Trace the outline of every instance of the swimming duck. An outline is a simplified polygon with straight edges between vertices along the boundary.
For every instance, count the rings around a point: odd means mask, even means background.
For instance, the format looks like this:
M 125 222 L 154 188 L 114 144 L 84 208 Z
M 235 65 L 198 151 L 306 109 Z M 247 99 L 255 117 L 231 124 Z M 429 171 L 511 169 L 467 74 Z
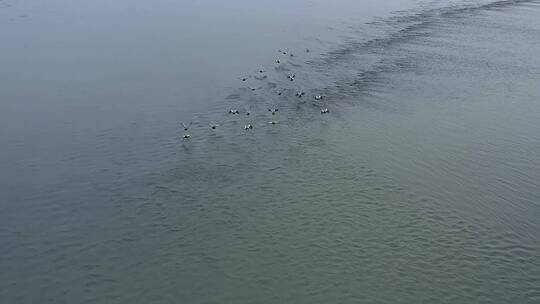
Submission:
M 231 114 L 236 115 L 234 114 L 239 114 L 239 111 L 235 109 L 230 109 L 228 113 Z
M 292 75 L 288 75 L 287 77 L 290 81 L 294 81 L 295 77 L 295 76 L 293 73 Z
M 277 64 L 280 64 L 281 62 L 279 58 L 275 60 L 276 65 Z
M 305 96 L 305 92 L 301 91 L 299 92 L 297 92 L 295 96 L 298 96 L 296 97 L 301 98 L 304 94 Z
M 271 112 L 272 115 L 275 115 L 277 111 L 278 113 L 279 109 L 277 108 L 271 109 L 273 108 L 268 108 L 268 111 Z
M 188 127 L 192 124 L 190 121 L 190 123 L 186 125 L 185 123 L 181 123 L 181 124 L 183 128 L 185 132 L 186 131 L 190 128 Z
M 253 126 L 252 125 L 248 123 L 248 124 L 245 125 L 245 130 L 253 129 Z
M 315 98 L 315 100 L 321 100 L 325 97 L 322 95 L 317 95 L 313 98 Z
M 185 140 L 190 139 L 191 135 L 190 137 L 190 134 L 185 134 L 184 136 L 183 134 L 183 139 L 187 139 Z
M 268 124 L 274 125 L 280 123 L 277 121 L 269 121 Z
M 321 114 L 325 114 L 329 113 L 329 112 L 328 108 L 324 108 L 322 109 L 321 110 Z

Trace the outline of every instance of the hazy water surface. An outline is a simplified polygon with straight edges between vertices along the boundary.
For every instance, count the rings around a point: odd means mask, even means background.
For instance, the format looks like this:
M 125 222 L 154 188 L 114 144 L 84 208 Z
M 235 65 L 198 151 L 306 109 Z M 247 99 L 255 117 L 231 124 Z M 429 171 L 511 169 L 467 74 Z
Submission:
M 540 3 L 533 1 L 384 1 L 232 1 L 30 1 L 0 0 L 0 303 L 17 303 L 539 303 L 540 296 Z M 226 114 L 230 108 L 239 109 L 239 116 Z M 269 113 L 267 107 L 279 107 L 276 116 Z M 186 133 L 178 124 L 192 122 Z M 248 122 L 255 128 L 243 130 Z M 180 138 L 189 132 L 191 140 Z

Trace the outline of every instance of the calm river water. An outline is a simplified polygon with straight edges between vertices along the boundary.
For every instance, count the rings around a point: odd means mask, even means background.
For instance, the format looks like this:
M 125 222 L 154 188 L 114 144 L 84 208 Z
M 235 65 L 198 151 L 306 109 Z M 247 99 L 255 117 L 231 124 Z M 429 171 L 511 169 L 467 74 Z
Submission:
M 247 1 L 189 0 L 47 1 L 0 0 L 0 303 L 540 303 L 540 1 L 433 1 L 275 0 Z

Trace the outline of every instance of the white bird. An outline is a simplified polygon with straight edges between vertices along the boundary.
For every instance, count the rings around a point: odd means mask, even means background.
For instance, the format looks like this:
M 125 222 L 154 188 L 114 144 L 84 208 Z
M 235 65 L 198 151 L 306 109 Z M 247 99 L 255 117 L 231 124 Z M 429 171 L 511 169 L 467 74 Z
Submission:
M 321 100 L 326 96 L 321 95 L 317 95 L 313 98 L 315 98 L 315 100 Z
M 236 115 L 234 114 L 239 114 L 239 111 L 235 109 L 230 109 L 228 113 L 231 114 Z
M 186 139 L 184 140 L 190 139 L 191 135 L 190 137 L 190 134 L 185 134 L 184 136 L 183 134 L 183 139 Z

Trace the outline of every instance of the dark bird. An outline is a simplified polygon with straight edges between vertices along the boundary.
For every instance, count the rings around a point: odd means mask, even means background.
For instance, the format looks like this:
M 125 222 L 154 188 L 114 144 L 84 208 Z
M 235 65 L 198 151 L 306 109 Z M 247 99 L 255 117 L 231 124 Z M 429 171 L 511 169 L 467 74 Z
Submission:
M 271 112 L 272 115 L 275 115 L 279 110 L 280 109 L 276 108 L 271 109 L 273 108 L 268 108 L 268 111 Z
M 181 123 L 181 124 L 183 128 L 185 132 L 186 131 L 190 128 L 188 127 L 192 124 L 190 121 L 190 123 L 186 125 L 185 123 Z

